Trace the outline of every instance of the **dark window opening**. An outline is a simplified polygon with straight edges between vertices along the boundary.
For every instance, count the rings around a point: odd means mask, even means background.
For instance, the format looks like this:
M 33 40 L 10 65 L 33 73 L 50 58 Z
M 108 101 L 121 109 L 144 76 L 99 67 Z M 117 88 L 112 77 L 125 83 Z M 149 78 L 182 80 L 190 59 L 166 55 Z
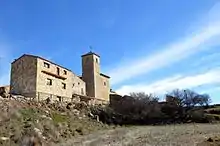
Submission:
M 64 75 L 67 75 L 67 71 L 65 69 L 64 71 Z
M 74 82 L 73 84 L 73 88 L 75 86 Z
M 52 79 L 47 79 L 46 85 L 47 84 L 48 85 L 52 85 Z
M 59 102 L 60 101 L 61 103 L 62 99 L 61 96 L 57 96 Z
M 60 70 L 57 66 L 57 75 L 60 75 Z
M 78 82 L 78 85 L 80 85 L 80 82 Z
M 66 89 L 66 84 L 64 83 L 62 83 L 62 88 L 65 89 Z
M 98 63 L 98 59 L 96 57 L 96 63 Z
M 104 82 L 104 86 L 106 86 L 106 82 Z
M 50 64 L 46 62 L 44 62 L 44 67 L 49 68 L 50 68 Z

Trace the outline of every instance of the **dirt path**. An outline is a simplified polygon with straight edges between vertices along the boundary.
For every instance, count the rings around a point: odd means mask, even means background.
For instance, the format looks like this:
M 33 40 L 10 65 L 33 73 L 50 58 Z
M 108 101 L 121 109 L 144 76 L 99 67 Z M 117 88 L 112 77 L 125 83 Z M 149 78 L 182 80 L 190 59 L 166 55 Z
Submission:
M 147 126 L 125 127 L 107 131 L 103 131 L 89 135 L 80 137 L 74 140 L 70 140 L 62 144 L 56 146 L 193 146 L 203 141 L 208 137 L 212 137 L 214 135 L 220 134 L 220 124 L 187 124 L 185 125 L 180 125 L 158 126 Z

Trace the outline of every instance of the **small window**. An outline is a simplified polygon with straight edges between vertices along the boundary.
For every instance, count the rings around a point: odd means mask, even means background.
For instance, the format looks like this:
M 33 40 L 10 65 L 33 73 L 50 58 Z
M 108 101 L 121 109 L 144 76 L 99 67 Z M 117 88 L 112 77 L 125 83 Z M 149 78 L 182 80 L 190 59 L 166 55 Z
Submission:
M 57 75 L 60 75 L 60 70 L 57 66 Z
M 81 94 L 84 95 L 84 91 L 82 87 L 81 90 Z
M 78 82 L 78 85 L 80 85 L 80 82 Z
M 62 102 L 62 100 L 61 96 L 57 96 L 59 102 Z
M 64 71 L 64 75 L 67 75 L 67 71 L 65 69 Z
M 46 84 L 48 85 L 52 85 L 52 79 L 49 79 L 48 77 Z
M 64 83 L 62 83 L 62 88 L 65 89 L 66 89 L 66 84 Z
M 46 62 L 44 62 L 44 67 L 49 68 L 50 68 L 50 64 Z
M 96 57 L 96 63 L 98 63 L 98 59 Z
M 74 82 L 72 87 L 76 86 L 75 85 L 75 84 Z
M 104 82 L 104 86 L 106 86 L 106 82 Z

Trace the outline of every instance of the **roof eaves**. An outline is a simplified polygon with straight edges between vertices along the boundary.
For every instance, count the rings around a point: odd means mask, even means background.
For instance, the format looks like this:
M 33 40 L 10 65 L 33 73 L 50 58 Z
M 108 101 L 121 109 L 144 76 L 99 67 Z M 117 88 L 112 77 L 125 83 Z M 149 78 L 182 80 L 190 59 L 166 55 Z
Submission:
M 108 76 L 102 73 L 99 74 L 102 76 L 108 78 L 110 78 L 110 76 Z
M 67 68 L 57 64 L 51 61 L 46 59 L 39 56 L 32 55 L 28 54 L 23 54 L 22 56 L 17 59 L 15 59 L 12 63 L 12 64 L 16 62 L 18 60 L 24 57 L 25 56 L 27 56 L 41 59 L 42 60 L 43 60 L 55 65 L 67 70 L 73 72 L 71 70 Z
M 83 55 L 80 56 L 83 57 L 90 55 L 95 55 L 99 57 L 101 56 L 95 53 L 90 51 L 90 52 L 87 53 Z

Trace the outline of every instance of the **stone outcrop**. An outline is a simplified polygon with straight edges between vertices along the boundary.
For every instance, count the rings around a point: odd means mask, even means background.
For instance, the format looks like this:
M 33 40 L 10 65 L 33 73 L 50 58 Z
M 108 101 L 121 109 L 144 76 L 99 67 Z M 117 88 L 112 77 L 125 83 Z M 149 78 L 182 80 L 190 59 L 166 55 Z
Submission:
M 4 98 L 8 98 L 9 97 L 10 87 L 11 86 L 4 86 L 0 87 L 0 96 Z
M 28 98 L 24 96 L 18 95 L 11 95 L 11 98 L 4 98 L 0 99 L 0 108 L 2 112 L 0 116 L 0 122 L 4 124 L 0 124 L 0 139 L 1 141 L 0 146 L 9 145 L 16 143 L 24 146 L 30 145 L 41 146 L 41 144 L 46 145 L 57 143 L 68 138 L 69 139 L 73 138 L 79 135 L 89 134 L 90 132 L 102 129 L 108 128 L 108 125 L 99 122 L 99 117 L 96 115 L 91 113 L 91 109 L 93 106 L 88 103 L 83 101 L 79 102 L 60 102 L 48 103 L 44 101 L 37 102 Z

